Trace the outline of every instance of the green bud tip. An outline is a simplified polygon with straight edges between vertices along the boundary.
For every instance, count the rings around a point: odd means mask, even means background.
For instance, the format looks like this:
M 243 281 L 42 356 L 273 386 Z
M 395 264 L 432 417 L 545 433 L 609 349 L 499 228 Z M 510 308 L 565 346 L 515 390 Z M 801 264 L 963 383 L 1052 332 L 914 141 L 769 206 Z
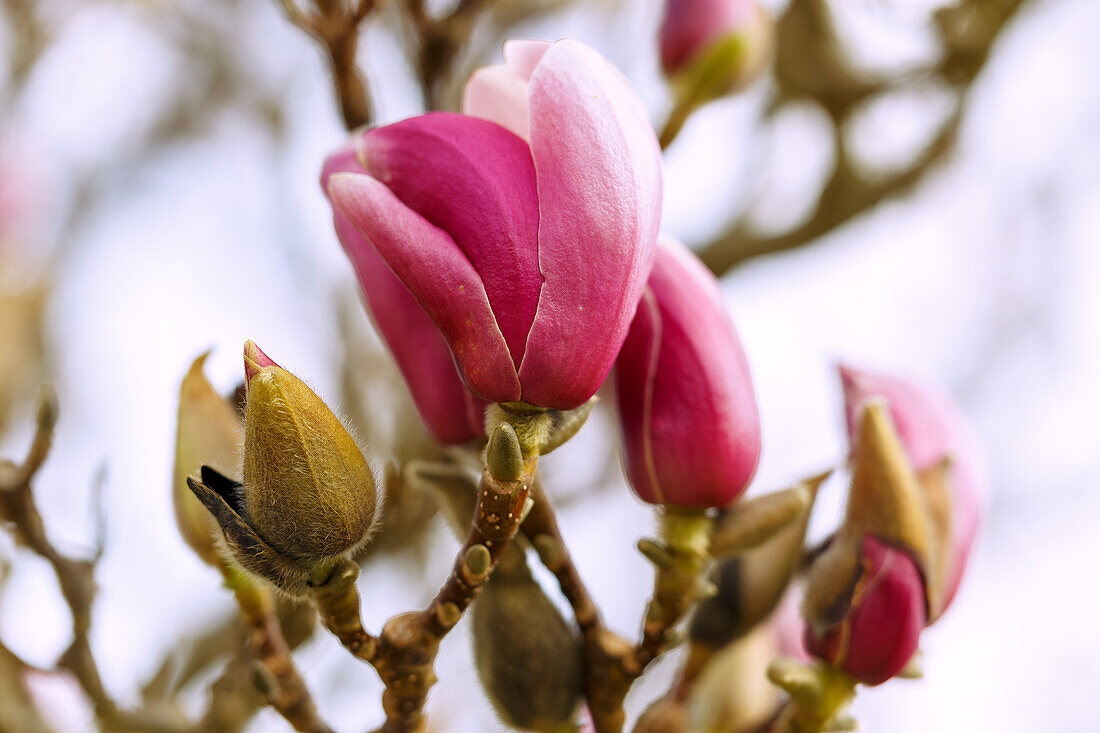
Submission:
M 489 571 L 491 563 L 491 556 L 487 547 L 482 544 L 473 544 L 466 552 L 464 556 L 464 561 L 467 568 L 471 573 L 478 576 L 486 574 Z
M 497 481 L 510 482 L 519 480 L 523 476 L 524 463 L 520 444 L 515 430 L 510 423 L 500 423 L 494 429 L 489 439 L 486 450 L 486 464 L 491 474 Z

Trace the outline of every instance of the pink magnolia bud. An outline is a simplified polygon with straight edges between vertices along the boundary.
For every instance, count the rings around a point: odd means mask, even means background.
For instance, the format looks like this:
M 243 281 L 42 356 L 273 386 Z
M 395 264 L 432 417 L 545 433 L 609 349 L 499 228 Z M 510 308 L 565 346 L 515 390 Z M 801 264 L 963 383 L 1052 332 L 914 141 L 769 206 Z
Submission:
M 945 459 L 950 461 L 945 487 L 949 506 L 945 507 L 948 532 L 946 539 L 946 564 L 942 591 L 934 594 L 942 599 L 932 610 L 930 621 L 934 620 L 949 606 L 957 591 L 983 514 L 988 482 L 988 471 L 980 444 L 962 413 L 949 397 L 929 385 L 891 376 L 862 371 L 841 365 L 840 372 L 843 385 L 848 428 L 854 442 L 859 411 L 868 400 L 880 398 L 885 400 L 905 452 L 916 472 L 931 472 Z
M 641 104 L 625 80 L 607 61 L 579 42 L 561 41 L 553 44 L 521 44 L 524 67 L 513 69 L 525 86 L 529 142 L 497 124 L 471 116 L 435 112 L 364 132 L 330 159 L 323 184 L 338 216 L 343 216 L 361 237 L 340 237 L 362 273 L 372 255 L 360 251 L 368 243 L 431 318 L 448 345 L 465 383 L 479 396 L 493 402 L 523 401 L 546 408 L 573 409 L 588 400 L 603 382 L 622 343 L 652 264 L 661 200 L 661 162 L 656 140 Z
M 769 57 L 772 45 L 773 25 L 769 16 L 754 0 L 668 0 L 659 33 L 660 54 L 662 67 L 671 82 L 678 105 L 689 109 L 737 90 L 756 77 Z
M 761 449 L 759 417 L 747 360 L 724 303 L 717 280 L 685 246 L 669 239 L 662 239 L 652 274 L 614 371 L 628 476 L 638 497 L 650 503 L 700 507 L 728 505 L 744 491 L 755 472 Z
M 477 399 L 463 384 L 448 346 L 430 317 L 375 249 L 339 210 L 334 209 L 334 225 L 339 239 L 351 260 L 375 326 L 392 354 L 405 380 L 419 415 L 433 437 L 441 443 L 450 444 L 464 443 L 484 434 L 484 401 Z M 323 186 L 335 173 L 360 171 L 356 157 L 357 141 L 353 141 L 327 159 L 322 176 Z
M 755 0 L 668 0 L 659 32 L 660 55 L 662 67 L 668 74 L 677 73 L 717 40 L 743 30 L 751 21 L 757 10 Z
M 851 601 L 842 620 L 823 630 L 815 629 L 813 623 L 806 628 L 805 647 L 813 654 L 848 673 L 864 684 L 873 685 L 881 684 L 897 674 L 907 665 L 917 648 L 920 635 L 926 621 L 926 601 L 923 580 L 910 555 L 887 545 L 868 534 L 862 540 L 860 557 L 861 571 L 851 593 Z

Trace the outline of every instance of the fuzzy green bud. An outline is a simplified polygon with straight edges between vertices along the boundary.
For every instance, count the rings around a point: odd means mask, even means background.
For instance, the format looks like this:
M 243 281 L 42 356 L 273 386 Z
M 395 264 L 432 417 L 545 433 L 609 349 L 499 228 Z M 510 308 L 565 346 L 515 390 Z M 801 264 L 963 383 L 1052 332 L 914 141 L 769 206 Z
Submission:
M 269 360 L 249 341 L 245 349 L 248 380 L 245 419 L 244 472 L 243 500 L 252 527 L 277 551 L 296 560 L 317 562 L 335 558 L 357 547 L 369 534 L 375 519 L 377 499 L 374 475 L 354 439 L 323 401 L 298 378 Z

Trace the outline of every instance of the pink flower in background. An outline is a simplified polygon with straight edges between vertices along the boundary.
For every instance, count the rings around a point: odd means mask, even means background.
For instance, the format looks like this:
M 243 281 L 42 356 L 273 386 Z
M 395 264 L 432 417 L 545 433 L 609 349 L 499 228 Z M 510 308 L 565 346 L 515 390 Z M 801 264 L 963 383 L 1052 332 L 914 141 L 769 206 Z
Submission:
M 628 476 L 637 495 L 646 502 L 701 507 L 727 505 L 744 491 L 755 472 L 761 449 L 761 433 L 756 401 L 746 357 L 725 306 L 717 280 L 686 246 L 663 238 L 648 285 L 614 370 Z
M 758 11 L 755 0 L 668 0 L 659 32 L 660 56 L 662 67 L 666 73 L 674 74 L 687 66 L 716 41 L 746 28 L 754 19 Z
M 926 621 L 926 600 L 923 579 L 913 560 L 907 553 L 891 547 L 870 535 L 863 537 L 860 559 L 862 572 L 855 586 L 849 608 L 842 621 L 817 634 L 811 624 L 806 628 L 805 645 L 810 652 L 846 672 L 867 685 L 881 684 L 898 674 L 908 663 L 917 649 L 920 635 Z
M 931 621 L 950 605 L 961 581 L 983 514 L 989 475 L 982 449 L 965 417 L 948 396 L 929 385 L 896 377 L 840 366 L 840 374 L 843 385 L 848 428 L 854 445 L 859 410 L 869 399 L 884 398 L 905 452 L 917 472 L 930 469 L 945 459 L 951 460 L 947 490 L 951 499 L 949 555 L 942 605 Z
M 355 263 L 365 290 L 375 289 L 373 308 L 377 320 L 384 289 L 375 282 L 368 288 L 374 256 L 384 262 L 436 325 L 451 352 L 465 384 L 483 399 L 496 402 L 521 400 L 544 407 L 569 410 L 587 401 L 601 385 L 622 343 L 652 265 L 661 203 L 661 156 L 641 103 L 622 76 L 603 58 L 580 43 L 521 43 L 525 66 L 514 71 L 525 81 L 529 141 L 492 122 L 466 115 L 431 113 L 361 133 L 327 162 L 323 183 L 336 212 L 338 235 Z
M 45 168 L 33 153 L 30 144 L 15 132 L 0 130 L 0 188 L 0 252 L 9 247 L 22 247 L 35 244 L 32 240 L 38 239 L 45 214 L 47 191 Z

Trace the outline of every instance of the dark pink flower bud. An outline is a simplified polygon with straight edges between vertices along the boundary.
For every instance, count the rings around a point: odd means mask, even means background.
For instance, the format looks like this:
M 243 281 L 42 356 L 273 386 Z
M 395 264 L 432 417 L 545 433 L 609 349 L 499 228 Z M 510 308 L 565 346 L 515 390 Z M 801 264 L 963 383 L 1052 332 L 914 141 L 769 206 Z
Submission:
M 893 548 L 868 534 L 862 539 L 859 576 L 851 593 L 850 601 L 840 621 L 824 629 L 816 629 L 812 623 L 806 628 L 805 645 L 810 652 L 867 685 L 881 684 L 898 674 L 908 663 L 917 649 L 920 635 L 926 621 L 926 599 L 922 577 L 911 557 L 905 552 Z
M 930 621 L 934 620 L 949 606 L 957 591 L 983 514 L 988 482 L 988 471 L 982 449 L 969 423 L 950 398 L 932 386 L 896 377 L 857 370 L 841 365 L 840 372 L 843 385 L 848 428 L 854 444 L 860 410 L 869 400 L 880 398 L 885 400 L 905 452 L 914 470 L 920 474 L 934 471 L 941 462 L 949 460 L 945 486 L 948 507 L 933 506 L 933 512 L 941 509 L 947 514 L 941 518 L 949 530 L 945 541 L 946 557 L 941 589 L 933 589 L 930 595 L 939 601 L 933 605 Z
M 686 247 L 672 240 L 662 238 L 651 277 L 614 370 L 628 476 L 637 495 L 649 503 L 699 507 L 724 506 L 740 496 L 754 475 L 762 446 L 759 418 L 748 364 L 716 279 Z
M 661 198 L 660 152 L 642 105 L 621 75 L 593 50 L 569 40 L 551 44 L 527 43 L 514 71 L 525 92 L 528 141 L 494 122 L 467 115 L 432 113 L 364 132 L 329 160 L 323 183 L 336 212 L 361 236 L 341 238 L 363 277 L 375 254 L 387 265 L 439 329 L 468 388 L 491 402 L 524 401 L 542 407 L 569 410 L 586 402 L 603 382 L 622 343 L 652 264 Z
M 484 434 L 484 402 L 472 394 L 463 383 L 447 344 L 429 316 L 376 250 L 338 210 L 334 209 L 334 225 L 338 238 L 351 260 L 375 326 L 392 354 L 403 376 L 419 415 L 433 437 L 441 443 L 454 444 L 466 442 Z M 358 141 L 353 141 L 326 161 L 321 181 L 326 188 L 329 177 L 336 173 L 360 171 L 356 156 Z

